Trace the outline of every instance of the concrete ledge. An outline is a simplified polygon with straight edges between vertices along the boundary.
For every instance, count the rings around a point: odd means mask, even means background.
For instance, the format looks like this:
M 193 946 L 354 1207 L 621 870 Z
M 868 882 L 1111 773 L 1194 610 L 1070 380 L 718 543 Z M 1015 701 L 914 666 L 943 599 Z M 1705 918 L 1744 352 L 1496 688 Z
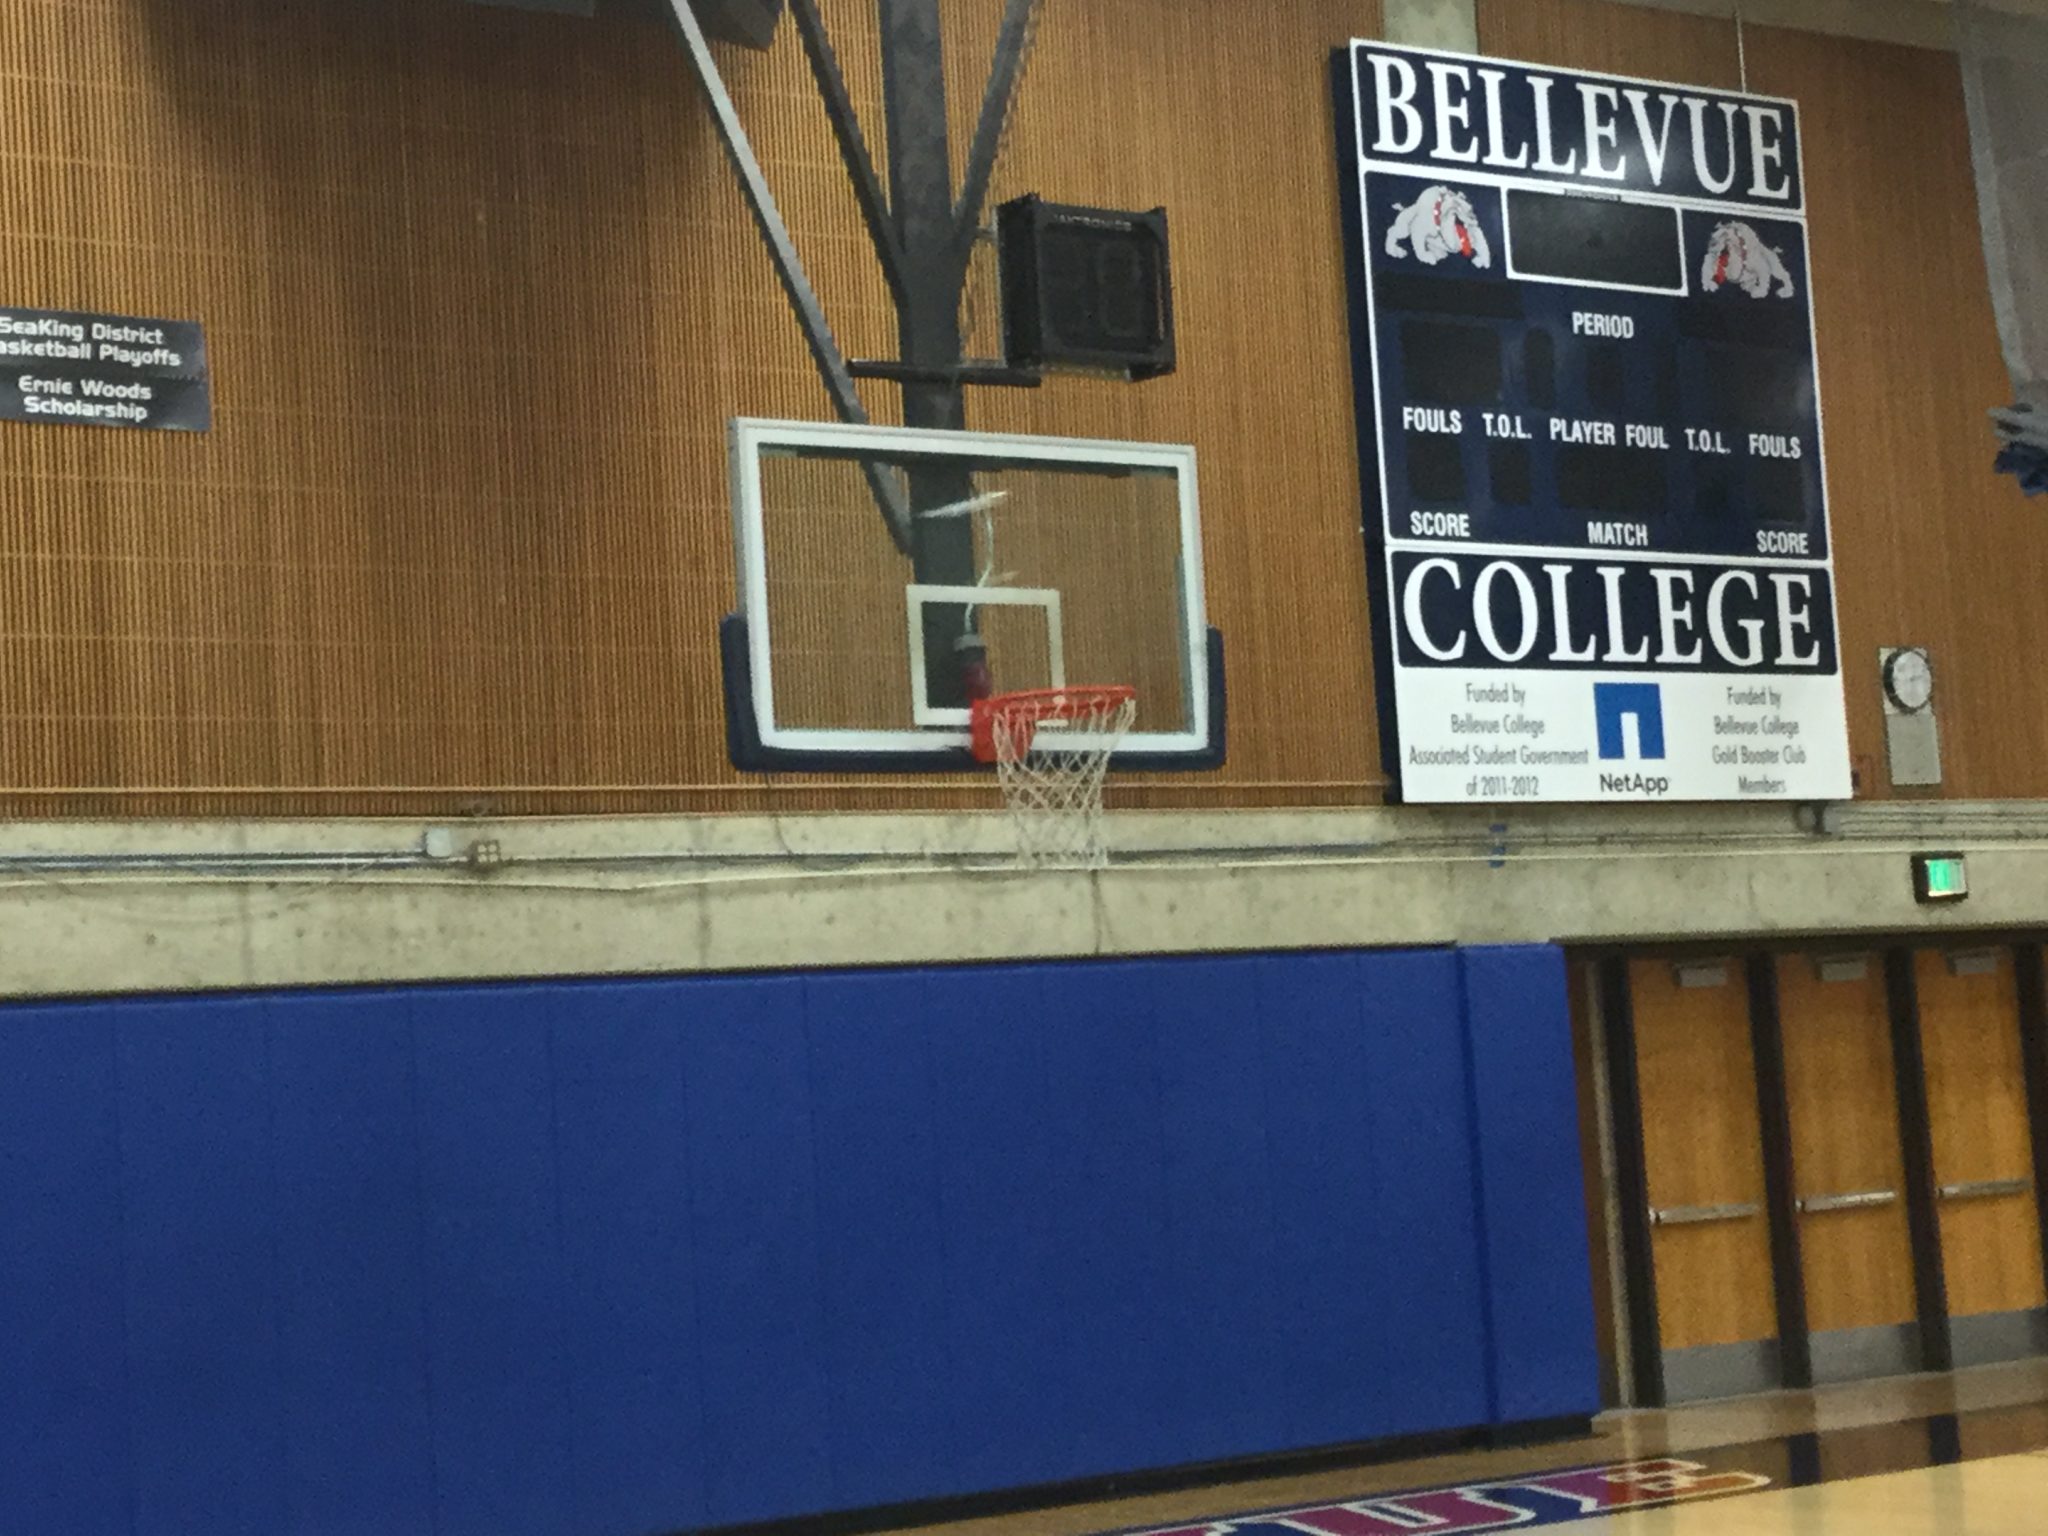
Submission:
M 0 828 L 0 988 L 15 996 L 586 974 L 669 973 L 1179 952 L 1540 941 L 1707 940 L 1794 935 L 1944 935 L 2048 928 L 2048 806 L 2005 804 L 1852 807 L 1829 836 L 1802 830 L 1789 807 L 1668 808 L 1617 828 L 1611 808 L 1520 811 L 1510 818 L 1414 809 L 1193 816 L 1151 812 L 1111 818 L 1119 863 L 1100 873 L 1022 873 L 1003 863 L 1008 829 L 996 815 L 520 821 L 446 828 L 456 858 L 427 859 L 422 824 L 357 822 L 47 824 Z M 1914 905 L 1907 855 L 1930 847 L 1968 852 L 1974 894 L 1954 908 Z

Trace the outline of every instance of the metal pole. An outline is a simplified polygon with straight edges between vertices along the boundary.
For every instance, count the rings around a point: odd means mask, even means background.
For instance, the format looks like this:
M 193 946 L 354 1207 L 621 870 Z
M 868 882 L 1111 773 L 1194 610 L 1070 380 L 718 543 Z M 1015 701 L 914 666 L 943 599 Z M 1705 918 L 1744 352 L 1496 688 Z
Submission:
M 796 24 L 847 172 L 898 310 L 905 423 L 916 428 L 957 431 L 966 425 L 960 309 L 975 237 L 1005 124 L 1028 51 L 1037 0 L 1006 0 L 1003 24 L 960 195 L 953 189 L 940 0 L 877 0 L 890 186 L 885 200 L 815 0 L 791 0 Z M 828 392 L 843 421 L 865 424 L 868 416 L 709 48 L 690 0 L 663 0 L 710 105 L 715 124 Z M 954 585 L 976 584 L 974 522 L 967 517 L 923 518 L 918 513 L 966 502 L 974 493 L 971 471 L 960 465 L 912 465 L 907 498 L 888 467 L 870 462 L 863 466 L 896 544 L 911 557 L 918 581 Z M 924 610 L 929 699 L 938 707 L 962 707 L 984 684 L 986 658 L 969 605 L 929 605 Z
M 712 111 L 714 122 L 819 372 L 843 422 L 865 424 L 869 417 L 772 193 L 689 0 L 666 0 L 667 9 Z M 863 467 L 894 541 L 908 554 L 914 537 L 910 513 L 896 484 L 883 467 L 871 463 Z
M 898 310 L 901 361 L 921 369 L 955 369 L 964 361 L 959 314 L 964 272 L 958 261 L 940 0 L 877 0 L 892 212 L 905 271 L 904 300 Z M 912 553 L 916 578 L 925 583 L 972 585 L 976 580 L 973 518 L 925 518 L 921 513 L 962 503 L 975 495 L 971 472 L 956 463 L 911 467 Z M 969 680 L 987 661 L 970 609 L 964 605 L 932 605 L 923 610 L 928 695 L 934 707 L 965 708 L 974 690 Z M 907 382 L 902 385 L 905 422 L 910 427 L 955 431 L 966 427 L 965 392 L 957 383 Z
M 904 265 L 894 223 L 830 39 L 815 0 L 790 0 L 791 13 L 834 133 L 850 181 L 893 299 L 899 310 L 907 300 Z
M 994 63 L 988 82 L 956 209 L 956 258 L 963 287 L 983 215 L 995 165 L 1029 50 L 1039 0 L 1007 0 Z

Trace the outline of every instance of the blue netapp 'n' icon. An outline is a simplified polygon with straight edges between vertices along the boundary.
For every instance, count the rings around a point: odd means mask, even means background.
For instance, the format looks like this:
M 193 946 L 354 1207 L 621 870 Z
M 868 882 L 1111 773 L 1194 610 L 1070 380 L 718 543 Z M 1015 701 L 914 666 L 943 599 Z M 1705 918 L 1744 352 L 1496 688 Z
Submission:
M 1660 760 L 1666 757 L 1660 687 L 1651 683 L 1595 683 L 1594 690 L 1599 755 L 1602 760 Z M 1630 752 L 1626 723 L 1632 720 L 1635 726 L 1635 752 Z

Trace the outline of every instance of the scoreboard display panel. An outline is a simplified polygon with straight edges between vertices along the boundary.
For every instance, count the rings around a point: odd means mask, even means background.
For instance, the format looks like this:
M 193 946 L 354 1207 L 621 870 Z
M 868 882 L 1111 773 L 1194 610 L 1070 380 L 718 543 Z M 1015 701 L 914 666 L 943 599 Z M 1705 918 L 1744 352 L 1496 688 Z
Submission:
M 1798 112 L 1791 101 L 1359 42 L 1339 55 L 1337 76 L 1367 537 L 1374 553 L 1382 741 L 1400 798 L 1418 802 L 1837 799 L 1851 792 L 1839 662 Z

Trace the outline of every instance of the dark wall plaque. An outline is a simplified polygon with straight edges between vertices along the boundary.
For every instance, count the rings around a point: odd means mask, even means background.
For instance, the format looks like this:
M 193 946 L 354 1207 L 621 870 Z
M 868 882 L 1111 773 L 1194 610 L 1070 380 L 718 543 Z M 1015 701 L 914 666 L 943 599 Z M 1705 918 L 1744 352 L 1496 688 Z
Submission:
M 180 431 L 206 431 L 211 419 L 205 340 L 200 324 L 93 313 L 0 307 L 0 420 L 59 425 L 82 425 Z

